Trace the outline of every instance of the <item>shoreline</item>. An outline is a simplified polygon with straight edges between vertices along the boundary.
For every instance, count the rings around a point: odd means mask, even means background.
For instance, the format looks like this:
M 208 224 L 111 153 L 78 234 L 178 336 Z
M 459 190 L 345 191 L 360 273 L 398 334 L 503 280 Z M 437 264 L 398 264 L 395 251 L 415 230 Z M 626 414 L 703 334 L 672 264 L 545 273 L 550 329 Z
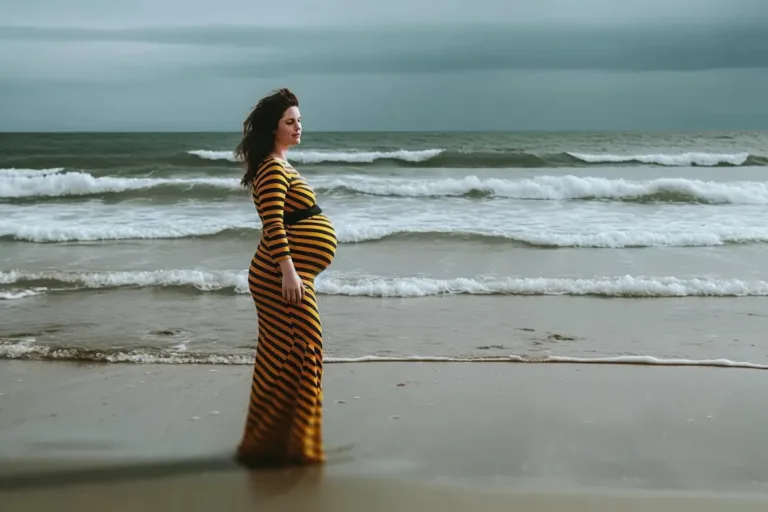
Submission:
M 487 363 L 502 364 L 548 365 L 552 364 L 567 365 L 653 366 L 680 367 L 701 367 L 754 370 L 768 370 L 768 364 L 722 358 L 702 359 L 670 358 L 647 355 L 636 355 L 589 357 L 528 354 L 520 355 L 504 355 L 455 357 L 447 356 L 384 356 L 370 355 L 355 357 L 342 357 L 326 356 L 322 362 L 327 365 L 389 363 L 405 364 L 418 363 L 471 364 Z M 230 367 L 253 366 L 253 356 L 226 354 L 184 352 L 150 353 L 112 351 L 51 347 L 34 345 L 24 346 L 22 340 L 15 343 L 0 342 L 0 362 L 11 361 L 89 365 L 192 366 L 196 365 Z
M 760 298 L 714 299 L 667 299 L 629 302 L 576 297 L 489 297 L 476 295 L 418 299 L 356 300 L 326 296 L 321 305 L 326 335 L 325 356 L 358 360 L 369 355 L 404 358 L 411 356 L 446 356 L 460 359 L 517 355 L 535 357 L 547 354 L 566 357 L 654 356 L 659 359 L 728 360 L 768 365 L 760 338 L 763 331 L 765 302 Z M 19 316 L 0 335 L 16 345 L 0 343 L 0 358 L 7 356 L 68 358 L 157 362 L 214 362 L 251 364 L 256 342 L 254 307 L 249 298 L 223 300 L 215 294 L 185 296 L 165 289 L 125 289 L 81 294 L 79 301 L 42 300 L 8 308 L 8 314 Z M 40 307 L 52 312 L 49 318 L 40 318 Z M 478 321 L 483 325 L 482 332 L 477 330 Z M 228 322 L 218 321 L 222 314 Z M 590 321 L 597 315 L 601 322 Z

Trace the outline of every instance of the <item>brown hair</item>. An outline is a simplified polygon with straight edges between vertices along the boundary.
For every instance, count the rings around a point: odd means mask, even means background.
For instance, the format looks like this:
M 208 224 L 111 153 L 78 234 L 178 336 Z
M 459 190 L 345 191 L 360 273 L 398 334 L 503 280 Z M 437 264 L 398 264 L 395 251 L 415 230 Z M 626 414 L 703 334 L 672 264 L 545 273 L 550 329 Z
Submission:
M 235 156 L 245 164 L 245 173 L 240 184 L 247 188 L 251 188 L 259 166 L 274 148 L 274 136 L 280 120 L 287 109 L 293 106 L 300 106 L 297 98 L 288 88 L 280 88 L 260 100 L 250 113 L 243 123 L 243 136 L 241 141 L 235 149 Z

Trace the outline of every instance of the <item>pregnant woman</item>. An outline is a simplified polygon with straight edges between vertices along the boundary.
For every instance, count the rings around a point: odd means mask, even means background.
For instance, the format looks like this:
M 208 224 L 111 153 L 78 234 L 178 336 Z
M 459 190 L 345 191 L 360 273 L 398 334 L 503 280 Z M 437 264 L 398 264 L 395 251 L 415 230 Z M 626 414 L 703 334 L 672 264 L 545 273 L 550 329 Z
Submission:
M 256 306 L 258 321 L 258 337 L 247 418 L 243 436 L 237 450 L 237 460 L 246 467 L 272 467 L 323 463 L 325 459 L 322 437 L 322 327 L 315 294 L 315 277 L 332 263 L 337 244 L 334 226 L 317 205 L 314 192 L 303 177 L 287 162 L 287 148 L 300 143 L 301 119 L 296 96 L 287 89 L 281 89 L 260 100 L 243 125 L 243 137 L 235 152 L 245 165 L 246 171 L 241 183 L 249 189 L 263 225 L 261 239 L 249 268 L 249 288 Z

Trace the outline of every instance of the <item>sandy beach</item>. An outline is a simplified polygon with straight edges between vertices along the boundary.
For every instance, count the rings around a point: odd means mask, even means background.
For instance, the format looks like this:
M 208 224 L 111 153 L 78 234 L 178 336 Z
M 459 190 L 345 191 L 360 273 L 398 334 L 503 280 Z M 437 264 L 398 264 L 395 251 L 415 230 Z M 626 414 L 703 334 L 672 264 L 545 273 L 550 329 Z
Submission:
M 91 365 L 3 360 L 0 364 L 0 502 L 4 511 L 61 509 L 68 510 L 250 510 L 258 503 L 276 510 L 293 510 L 310 505 L 317 510 L 401 510 L 430 505 L 445 510 L 510 510 L 617 510 L 765 510 L 763 496 L 768 487 L 768 451 L 763 436 L 768 407 L 761 398 L 766 376 L 761 370 L 606 365 L 484 363 L 378 363 L 328 364 L 325 371 L 325 439 L 330 461 L 324 468 L 247 473 L 230 460 L 241 431 L 250 377 L 248 366 L 180 365 Z

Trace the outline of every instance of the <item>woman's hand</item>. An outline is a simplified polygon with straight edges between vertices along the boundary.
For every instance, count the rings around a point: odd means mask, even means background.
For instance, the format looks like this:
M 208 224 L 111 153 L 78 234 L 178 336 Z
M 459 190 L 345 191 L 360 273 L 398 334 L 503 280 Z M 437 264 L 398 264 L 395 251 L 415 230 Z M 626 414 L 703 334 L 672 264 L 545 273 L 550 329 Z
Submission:
M 282 281 L 282 294 L 287 303 L 292 304 L 299 304 L 303 299 L 305 291 L 303 282 L 295 270 L 292 270 L 283 274 Z

